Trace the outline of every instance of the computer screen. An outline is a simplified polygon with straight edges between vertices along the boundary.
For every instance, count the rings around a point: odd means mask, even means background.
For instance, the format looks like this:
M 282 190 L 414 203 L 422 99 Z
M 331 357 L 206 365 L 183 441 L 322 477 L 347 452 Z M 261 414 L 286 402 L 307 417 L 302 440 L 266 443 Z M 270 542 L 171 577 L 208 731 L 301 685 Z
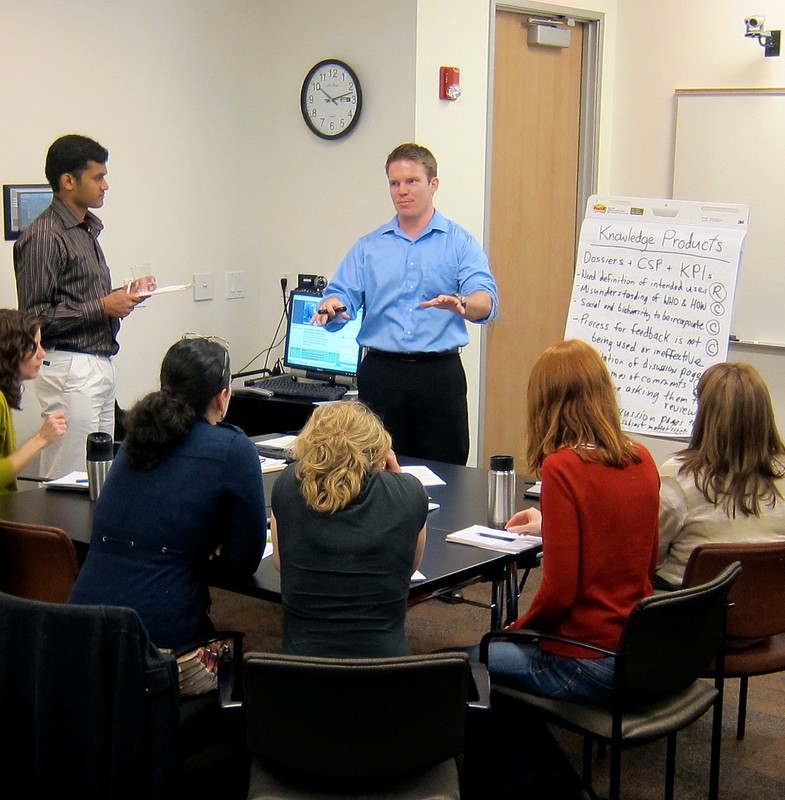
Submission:
M 347 322 L 339 331 L 328 331 L 323 327 L 310 323 L 323 298 L 317 294 L 295 290 L 290 293 L 288 322 L 284 358 L 284 365 L 293 371 L 300 370 L 310 373 L 318 373 L 318 377 L 329 378 L 333 377 L 343 384 L 356 376 L 362 350 L 356 339 L 362 322 L 363 308 L 359 310 L 355 318 Z
M 51 187 L 45 184 L 36 184 L 34 185 L 3 185 L 3 193 L 5 240 L 12 240 L 18 238 L 21 232 L 41 213 L 48 207 L 52 200 L 53 193 Z

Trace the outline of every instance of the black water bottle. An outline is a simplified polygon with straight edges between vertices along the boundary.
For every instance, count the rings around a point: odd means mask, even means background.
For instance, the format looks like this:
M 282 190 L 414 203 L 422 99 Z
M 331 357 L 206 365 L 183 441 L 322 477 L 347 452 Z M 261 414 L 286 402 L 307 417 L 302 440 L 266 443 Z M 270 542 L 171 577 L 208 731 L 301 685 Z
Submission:
M 114 446 L 113 437 L 107 432 L 94 432 L 87 435 L 86 448 L 86 469 L 88 478 L 89 494 L 92 501 L 97 500 L 102 489 L 107 475 L 113 461 L 114 453 Z

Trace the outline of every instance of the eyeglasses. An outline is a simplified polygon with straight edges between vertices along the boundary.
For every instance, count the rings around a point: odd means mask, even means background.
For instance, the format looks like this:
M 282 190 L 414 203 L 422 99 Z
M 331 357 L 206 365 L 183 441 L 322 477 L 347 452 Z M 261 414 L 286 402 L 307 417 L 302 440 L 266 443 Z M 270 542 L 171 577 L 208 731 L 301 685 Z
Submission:
M 230 346 L 228 341 L 218 336 L 206 336 L 189 332 L 183 334 L 181 338 L 183 340 L 203 340 L 216 343 L 222 346 L 226 350 L 228 351 Z
M 218 344 L 223 348 L 224 352 L 223 368 L 221 378 L 221 385 L 223 382 L 223 377 L 229 369 L 229 342 L 221 337 L 215 336 L 206 336 L 189 332 L 182 335 L 181 340 L 202 340 Z

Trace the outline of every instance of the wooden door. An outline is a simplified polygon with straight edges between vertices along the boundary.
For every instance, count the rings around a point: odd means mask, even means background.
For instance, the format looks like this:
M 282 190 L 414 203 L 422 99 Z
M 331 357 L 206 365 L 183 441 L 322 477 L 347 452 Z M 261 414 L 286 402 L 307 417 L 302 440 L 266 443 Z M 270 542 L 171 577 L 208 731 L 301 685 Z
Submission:
M 571 45 L 567 48 L 527 45 L 527 14 L 497 10 L 494 74 L 489 256 L 500 294 L 498 317 L 489 326 L 486 342 L 483 458 L 486 465 L 491 453 L 515 454 L 517 470 L 524 471 L 526 390 L 531 366 L 545 348 L 563 339 L 574 270 L 578 181 L 583 23 L 571 28 Z

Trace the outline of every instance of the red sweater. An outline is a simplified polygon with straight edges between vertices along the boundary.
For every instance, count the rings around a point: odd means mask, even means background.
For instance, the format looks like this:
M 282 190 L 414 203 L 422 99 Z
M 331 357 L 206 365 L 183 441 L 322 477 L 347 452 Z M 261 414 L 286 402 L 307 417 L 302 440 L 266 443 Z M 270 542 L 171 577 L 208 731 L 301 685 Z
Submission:
M 584 462 L 572 448 L 564 448 L 546 457 L 543 463 L 541 497 L 543 548 L 543 572 L 541 584 L 528 611 L 511 624 L 511 628 L 531 628 L 583 641 L 612 650 L 616 649 L 623 624 L 636 602 L 652 593 L 651 578 L 656 567 L 658 536 L 659 474 L 649 452 L 642 445 L 637 445 L 642 461 L 617 469 L 596 461 Z M 542 649 L 560 655 L 583 658 L 603 657 L 590 651 L 557 643 L 542 642 Z

